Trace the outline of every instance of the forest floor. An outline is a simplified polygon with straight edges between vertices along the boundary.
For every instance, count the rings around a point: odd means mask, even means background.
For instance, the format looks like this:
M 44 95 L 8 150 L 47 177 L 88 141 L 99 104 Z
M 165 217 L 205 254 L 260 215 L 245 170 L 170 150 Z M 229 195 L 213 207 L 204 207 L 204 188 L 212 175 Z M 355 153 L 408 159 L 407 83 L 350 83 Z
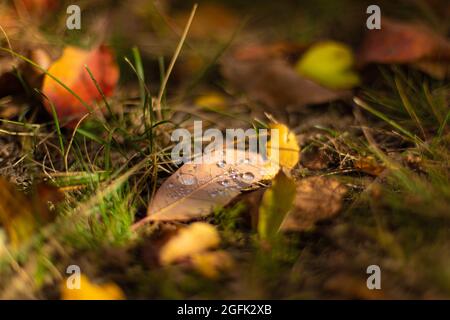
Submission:
M 10 1 L 0 5 L 0 253 L 0 299 L 118 298 L 139 299 L 450 299 L 450 147 L 449 113 L 450 7 L 446 1 L 380 1 L 382 30 L 367 30 L 367 1 L 257 1 L 199 1 L 191 26 L 188 22 L 194 3 L 190 1 L 96 1 Z M 293 133 L 300 149 L 298 162 L 287 174 L 295 186 L 294 204 L 273 241 L 263 241 L 261 233 L 261 210 L 271 191 L 276 195 L 283 193 L 270 178 L 242 191 L 230 201 L 192 219 L 168 219 L 135 225 L 147 216 L 148 208 L 163 183 L 181 167 L 170 160 L 171 134 L 177 128 L 193 129 L 193 120 L 202 120 L 205 128 L 268 128 L 272 122 L 282 123 Z M 107 45 L 120 70 L 120 78 L 110 94 L 105 83 L 116 76 L 115 68 L 92 70 L 100 90 L 92 106 L 105 112 L 91 112 L 70 122 L 60 117 L 76 99 L 58 100 L 59 91 L 47 91 L 42 85 L 64 48 L 76 46 L 92 51 L 101 44 Z M 85 65 L 68 59 L 58 71 L 73 97 L 86 94 L 76 77 Z M 91 291 L 73 295 L 65 289 L 69 266 L 79 266 Z M 338 42 L 346 58 L 329 58 L 329 52 L 316 53 L 302 70 L 298 64 L 316 44 L 332 40 L 331 51 Z M 68 30 L 66 24 L 68 3 L 80 2 L 82 30 Z M 216 243 L 208 245 L 208 234 L 194 235 L 193 222 L 207 222 L 220 237 Z M 381 269 L 381 289 L 369 290 L 367 267 L 375 265 Z M 287 196 L 282 194 L 268 205 L 276 208 Z M 103 50 L 96 64 L 103 64 L 108 58 Z M 163 251 L 179 258 L 163 259 Z M 353 68 L 351 77 L 344 73 Z

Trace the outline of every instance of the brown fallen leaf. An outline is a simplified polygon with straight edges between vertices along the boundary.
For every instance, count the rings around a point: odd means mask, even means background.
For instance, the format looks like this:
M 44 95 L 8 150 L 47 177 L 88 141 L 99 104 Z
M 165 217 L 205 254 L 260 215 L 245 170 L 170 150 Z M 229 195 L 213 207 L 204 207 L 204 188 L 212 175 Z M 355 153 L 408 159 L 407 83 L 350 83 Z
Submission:
M 248 96 L 257 101 L 261 102 L 274 109 L 285 108 L 289 106 L 301 106 L 311 104 L 319 104 L 344 98 L 349 96 L 350 92 L 346 90 L 333 90 L 325 88 L 317 84 L 310 80 L 303 78 L 296 73 L 292 66 L 280 59 L 273 59 L 241 60 L 231 57 L 227 57 L 222 64 L 222 72 L 226 79 L 228 80 L 238 89 L 245 92 Z
M 302 166 L 311 170 L 322 170 L 328 167 L 332 160 L 330 155 L 326 153 L 324 149 L 316 146 L 312 146 L 304 150 L 301 155 L 301 162 Z
M 383 18 L 381 30 L 368 30 L 359 51 L 357 59 L 358 65 L 363 66 L 369 63 L 378 63 L 387 64 L 400 63 L 398 64 L 407 63 L 416 64 L 425 72 L 431 71 L 431 75 L 441 76 L 447 72 L 450 58 L 450 42 L 448 39 L 422 24 L 410 22 L 402 22 L 387 18 Z
M 381 175 L 380 174 L 387 168 L 381 164 L 377 163 L 377 162 L 373 157 L 369 156 L 367 157 L 363 157 L 358 159 L 354 161 L 354 167 L 359 170 L 366 173 L 375 176 Z
M 311 177 L 298 181 L 296 188 L 296 196 L 294 200 L 294 204 L 292 209 L 283 222 L 281 226 L 281 230 L 286 231 L 304 231 L 313 228 L 316 222 L 334 217 L 341 210 L 343 197 L 347 193 L 347 188 L 341 184 L 338 180 L 332 178 L 318 177 Z
M 284 59 L 292 57 L 297 58 L 306 48 L 306 46 L 294 43 L 282 41 L 280 42 L 276 42 L 265 44 L 258 43 L 250 44 L 236 48 L 236 49 L 233 53 L 234 58 L 241 61 L 249 61 L 262 60 L 275 59 L 279 58 L 284 60 Z
M 252 162 L 245 161 L 241 163 L 228 163 L 220 161 L 200 164 L 186 163 L 164 182 L 157 192 L 148 209 L 148 217 L 137 223 L 136 227 L 148 221 L 168 221 L 179 220 L 184 221 L 204 217 L 211 213 L 214 208 L 224 206 L 241 193 L 241 190 L 264 180 L 273 178 L 279 170 L 279 166 L 269 161 L 264 161 L 260 155 L 254 154 L 256 161 Z M 240 150 L 232 150 L 235 156 L 247 160 L 250 154 Z
M 450 42 L 444 37 L 438 34 L 426 26 L 416 23 L 409 23 L 396 21 L 392 19 L 384 18 L 381 29 L 368 31 L 361 46 L 358 58 L 359 62 L 364 64 L 372 62 L 385 63 L 405 63 L 416 62 L 424 58 L 441 59 L 450 59 Z

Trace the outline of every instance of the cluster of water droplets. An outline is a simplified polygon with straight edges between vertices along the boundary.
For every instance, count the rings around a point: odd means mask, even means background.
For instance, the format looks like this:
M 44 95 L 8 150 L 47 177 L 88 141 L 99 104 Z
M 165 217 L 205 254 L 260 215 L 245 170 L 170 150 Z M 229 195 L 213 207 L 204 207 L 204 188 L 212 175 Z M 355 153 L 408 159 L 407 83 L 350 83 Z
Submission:
M 232 190 L 239 190 L 251 184 L 255 180 L 255 176 L 252 172 L 248 171 L 241 172 L 236 167 L 231 167 L 222 175 L 218 177 L 217 183 L 222 187 L 231 189 Z M 226 163 L 223 159 L 215 164 L 220 168 L 225 168 Z M 243 163 L 249 163 L 248 159 L 240 161 Z
M 208 193 L 211 197 L 224 196 L 231 192 L 239 191 L 243 188 L 247 187 L 253 183 L 255 179 L 255 174 L 249 171 L 241 171 L 235 167 L 226 168 L 227 164 L 225 160 L 221 160 L 216 163 L 217 168 L 224 169 L 224 173 L 216 178 L 217 187 Z M 197 185 L 204 183 L 208 181 L 199 181 L 199 180 L 196 174 L 197 165 L 192 165 L 187 168 L 176 177 L 180 185 L 170 182 L 167 183 L 166 187 L 171 198 L 180 198 L 189 195 Z M 241 163 L 249 163 L 249 159 L 241 160 Z

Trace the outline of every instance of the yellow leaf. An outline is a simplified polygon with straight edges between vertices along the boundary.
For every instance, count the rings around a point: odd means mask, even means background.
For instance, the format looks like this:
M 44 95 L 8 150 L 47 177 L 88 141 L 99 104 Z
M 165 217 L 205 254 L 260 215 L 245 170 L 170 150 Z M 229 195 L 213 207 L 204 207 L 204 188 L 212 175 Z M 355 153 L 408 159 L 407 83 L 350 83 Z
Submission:
M 300 58 L 295 67 L 296 71 L 301 75 L 311 79 L 324 86 L 333 89 L 349 89 L 359 84 L 360 80 L 359 75 L 353 70 L 354 60 L 354 56 L 351 49 L 344 44 L 333 41 L 326 41 L 314 45 Z
M 208 278 L 214 279 L 218 277 L 221 271 L 229 270 L 234 266 L 234 262 L 231 256 L 225 251 L 219 250 L 220 251 L 209 252 L 205 252 L 197 254 L 192 257 L 192 263 L 195 269 L 204 276 Z
M 215 227 L 209 224 L 201 222 L 196 222 L 179 231 L 179 233 L 171 239 L 161 248 L 160 255 L 160 260 L 161 264 L 166 265 L 170 264 L 176 261 L 191 257 L 196 254 L 203 252 L 206 250 L 214 248 L 218 246 L 220 242 L 220 237 Z
M 85 275 L 81 275 L 80 284 L 80 289 L 69 289 L 66 284 L 66 281 L 64 280 L 61 285 L 61 299 L 64 300 L 122 300 L 126 298 L 122 290 L 116 284 L 112 283 L 107 283 L 99 285 L 91 282 Z
M 202 108 L 219 111 L 225 109 L 227 105 L 227 102 L 225 97 L 219 93 L 213 92 L 211 92 L 211 93 L 199 96 L 195 101 L 194 104 Z
M 286 215 L 290 210 L 294 199 L 296 190 L 294 181 L 287 177 L 281 169 L 275 178 L 271 187 L 264 193 L 261 204 L 259 208 L 258 233 L 261 239 L 272 241 L 278 231 Z
M 276 124 L 270 124 L 270 129 L 278 129 L 278 145 L 272 139 L 276 139 L 276 137 L 271 137 L 271 139 L 267 144 L 268 153 L 271 160 L 276 163 L 279 163 L 280 166 L 288 169 L 289 170 L 293 168 L 298 162 L 300 158 L 300 149 L 295 135 L 287 126 L 283 124 L 278 123 Z M 278 149 L 278 158 L 276 153 L 271 148 Z
M 14 249 L 18 247 L 25 242 L 43 225 L 51 221 L 55 218 L 54 212 L 49 209 L 48 202 L 56 203 L 62 200 L 63 196 L 57 188 L 40 184 L 34 186 L 32 194 L 28 196 L 18 190 L 15 185 L 0 176 L 0 223 L 4 228 L 8 236 L 8 239 Z

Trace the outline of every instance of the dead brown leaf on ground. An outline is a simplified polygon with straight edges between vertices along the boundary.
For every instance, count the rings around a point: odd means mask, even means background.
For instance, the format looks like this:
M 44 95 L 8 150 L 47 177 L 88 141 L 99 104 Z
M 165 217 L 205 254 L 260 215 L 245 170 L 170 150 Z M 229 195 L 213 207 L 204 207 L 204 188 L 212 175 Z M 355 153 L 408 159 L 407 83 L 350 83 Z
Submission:
M 268 161 L 264 162 L 261 158 L 253 163 L 246 161 L 242 163 L 228 163 L 222 159 L 216 161 L 211 160 L 200 164 L 187 163 L 182 166 L 162 184 L 148 208 L 148 217 L 137 223 L 136 227 L 148 221 L 186 221 L 206 216 L 210 214 L 214 208 L 224 206 L 241 193 L 241 190 L 265 179 L 273 178 L 279 169 L 279 165 Z M 245 151 L 228 149 L 227 151 L 233 153 L 235 158 L 248 159 L 249 155 L 245 155 Z M 262 157 L 258 154 L 252 154 L 257 157 Z
M 375 63 L 390 64 L 397 63 L 401 64 L 406 63 L 412 63 L 434 76 L 445 75 L 448 69 L 448 65 L 450 58 L 450 42 L 443 36 L 423 24 L 411 22 L 403 22 L 387 18 L 383 18 L 381 30 L 371 30 L 366 33 L 358 55 L 358 65 L 365 65 L 369 63 Z
M 250 60 L 246 58 L 242 60 L 231 57 L 227 57 L 222 64 L 222 72 L 226 79 L 231 82 L 233 86 L 239 90 L 244 92 L 252 99 L 260 102 L 277 111 L 284 110 L 289 106 L 297 106 L 299 107 L 310 104 L 319 104 L 342 99 L 349 96 L 350 91 L 342 90 L 330 90 L 298 75 L 294 70 L 291 65 L 281 59 L 262 59 Z
M 376 159 L 370 156 L 366 157 L 362 157 L 354 161 L 354 167 L 359 170 L 368 174 L 375 176 L 379 176 L 386 168 L 386 167 L 376 161 Z
M 301 162 L 302 166 L 311 170 L 322 170 L 327 168 L 332 161 L 331 156 L 323 149 L 316 147 L 312 147 L 302 152 Z
M 332 178 L 318 177 L 311 177 L 298 181 L 296 189 L 296 196 L 294 200 L 294 207 L 286 218 L 281 226 L 281 230 L 288 231 L 305 231 L 313 228 L 316 222 L 331 218 L 338 214 L 342 207 L 343 198 L 348 189 L 337 180 Z

